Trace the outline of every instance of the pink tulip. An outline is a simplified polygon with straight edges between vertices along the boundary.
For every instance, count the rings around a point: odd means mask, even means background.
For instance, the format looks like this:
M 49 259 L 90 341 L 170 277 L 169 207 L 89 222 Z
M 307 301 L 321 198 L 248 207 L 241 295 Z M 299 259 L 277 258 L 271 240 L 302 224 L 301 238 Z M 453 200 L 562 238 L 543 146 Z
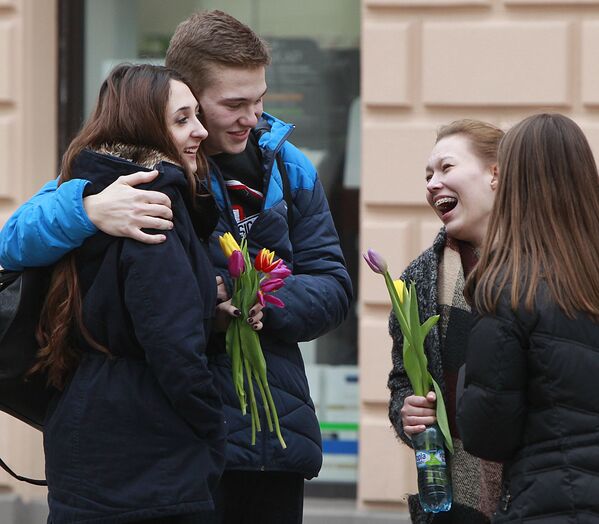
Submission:
M 269 278 L 273 278 L 284 279 L 291 274 L 291 272 L 284 262 L 279 259 L 277 266 L 267 275 Z
M 234 250 L 228 260 L 228 269 L 230 274 L 232 278 L 239 278 L 241 274 L 245 269 L 245 264 L 243 256 L 241 252 L 242 251 Z
M 271 295 L 264 295 L 264 300 L 279 308 L 281 308 L 285 307 L 285 305 L 283 301 L 276 297 Z
M 268 293 L 279 289 L 284 286 L 284 281 L 280 278 L 273 278 L 271 279 L 267 279 L 263 280 L 260 284 L 260 288 L 263 293 Z

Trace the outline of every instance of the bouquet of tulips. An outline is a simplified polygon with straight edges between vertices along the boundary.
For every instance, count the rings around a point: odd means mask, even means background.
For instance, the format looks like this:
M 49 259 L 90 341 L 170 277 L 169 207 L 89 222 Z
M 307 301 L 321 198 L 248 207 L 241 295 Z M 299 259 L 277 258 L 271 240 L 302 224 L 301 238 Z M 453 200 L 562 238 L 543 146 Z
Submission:
M 263 248 L 252 263 L 247 247 L 247 241 L 243 239 L 240 246 L 229 232 L 219 238 L 221 247 L 228 260 L 228 270 L 234 281 L 234 289 L 231 303 L 240 310 L 241 316 L 232 319 L 226 333 L 226 349 L 231 361 L 233 382 L 243 416 L 247 413 L 248 401 L 249 396 L 249 409 L 251 417 L 252 445 L 256 443 L 256 432 L 261 431 L 261 427 L 254 387 L 254 380 L 261 396 L 269 431 L 274 430 L 283 449 L 286 445 L 281 433 L 277 412 L 267 379 L 267 367 L 260 343 L 259 336 L 247 322 L 248 312 L 258 302 L 263 305 L 269 303 L 277 307 L 284 307 L 284 302 L 271 294 L 284 285 L 284 280 L 291 272 L 281 259 L 274 260 L 275 253 Z
M 412 281 L 408 288 L 401 279 L 393 281 L 389 273 L 387 264 L 383 257 L 370 248 L 363 256 L 368 265 L 375 273 L 383 275 L 391 300 L 394 313 L 399 323 L 404 338 L 403 345 L 403 363 L 415 395 L 425 396 L 433 387 L 436 395 L 436 413 L 437 423 L 443 435 L 447 449 L 453 454 L 453 447 L 444 400 L 441 389 L 428 370 L 428 361 L 424 351 L 423 342 L 432 328 L 439 321 L 439 315 L 434 315 L 421 324 L 419 316 L 418 303 L 415 285 Z

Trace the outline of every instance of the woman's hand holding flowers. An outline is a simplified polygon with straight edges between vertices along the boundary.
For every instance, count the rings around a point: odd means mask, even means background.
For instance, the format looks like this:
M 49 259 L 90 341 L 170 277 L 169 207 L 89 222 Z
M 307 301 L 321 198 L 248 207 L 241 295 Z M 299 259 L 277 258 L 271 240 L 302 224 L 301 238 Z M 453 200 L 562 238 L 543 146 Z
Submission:
M 222 277 L 216 276 L 217 290 L 217 303 L 215 313 L 214 329 L 218 332 L 225 332 L 230 324 L 232 318 L 237 318 L 241 316 L 241 312 L 237 307 L 233 305 L 231 297 L 229 297 Z M 256 331 L 260 331 L 263 327 L 262 318 L 263 320 L 263 305 L 258 301 L 253 305 L 248 314 L 247 322 Z

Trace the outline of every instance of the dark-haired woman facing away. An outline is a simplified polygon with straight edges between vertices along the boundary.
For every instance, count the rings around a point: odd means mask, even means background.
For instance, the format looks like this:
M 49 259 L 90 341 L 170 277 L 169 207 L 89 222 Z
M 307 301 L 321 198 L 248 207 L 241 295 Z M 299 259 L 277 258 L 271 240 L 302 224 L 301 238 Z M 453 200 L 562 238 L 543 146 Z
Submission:
M 493 523 L 599 523 L 599 179 L 593 155 L 584 134 L 572 120 L 559 114 L 538 114 L 523 120 L 508 132 L 499 147 L 499 179 L 497 194 L 479 264 L 467 286 L 478 316 L 470 335 L 466 364 L 466 387 L 458 409 L 458 422 L 465 449 L 478 456 L 493 460 L 505 461 L 503 493 Z
M 86 194 L 98 193 L 121 175 L 145 169 L 158 169 L 159 175 L 147 188 L 165 193 L 172 202 L 174 227 L 163 244 L 151 245 L 97 233 L 56 265 L 40 325 L 42 348 L 35 370 L 46 373 L 51 384 L 62 391 L 54 410 L 47 416 L 44 431 L 50 524 L 139 522 L 180 523 L 208 522 L 213 509 L 212 492 L 223 469 L 224 430 L 220 396 L 215 390 L 204 353 L 215 304 L 215 276 L 203 241 L 210 233 L 214 223 L 210 197 L 200 195 L 205 164 L 199 145 L 208 134 L 197 119 L 198 105 L 187 83 L 175 72 L 162 67 L 145 66 L 117 66 L 102 85 L 96 110 L 70 145 L 63 159 L 61 182 L 75 178 L 87 180 Z

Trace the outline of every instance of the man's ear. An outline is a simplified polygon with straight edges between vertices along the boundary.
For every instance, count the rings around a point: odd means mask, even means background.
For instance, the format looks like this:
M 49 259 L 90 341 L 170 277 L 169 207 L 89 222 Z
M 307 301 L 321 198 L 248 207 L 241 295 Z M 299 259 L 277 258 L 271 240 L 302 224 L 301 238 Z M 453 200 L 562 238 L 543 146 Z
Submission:
M 497 187 L 498 181 L 499 171 L 498 173 L 498 168 L 497 164 L 493 164 L 491 167 L 492 178 L 491 181 L 491 187 L 493 191 L 495 191 Z

